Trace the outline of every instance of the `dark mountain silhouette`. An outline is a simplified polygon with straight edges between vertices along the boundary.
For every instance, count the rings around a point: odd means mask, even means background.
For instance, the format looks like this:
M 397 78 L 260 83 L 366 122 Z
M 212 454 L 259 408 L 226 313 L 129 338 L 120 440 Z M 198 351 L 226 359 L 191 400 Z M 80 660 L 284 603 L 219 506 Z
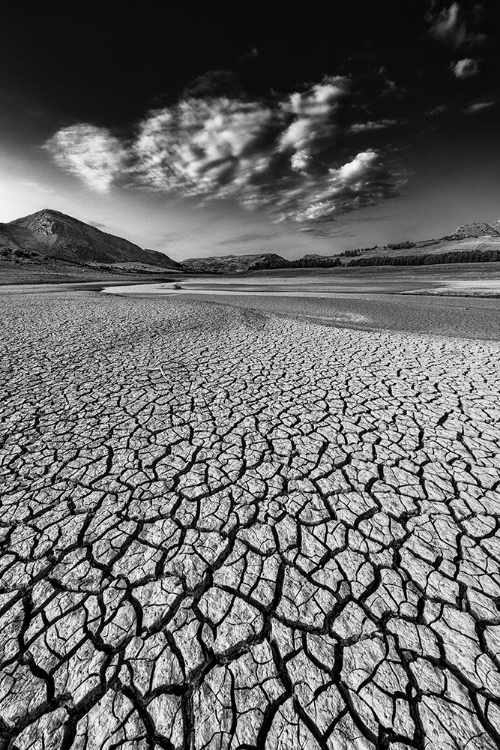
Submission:
M 183 267 L 187 272 L 206 273 L 229 273 L 278 268 L 287 268 L 291 266 L 291 262 L 276 254 L 269 253 L 267 254 L 257 254 L 231 255 L 201 258 L 194 258 L 188 259 L 182 262 Z
M 89 265 L 99 264 L 110 265 L 131 265 L 148 266 L 163 269 L 178 269 L 180 265 L 161 252 L 143 249 L 127 240 L 104 232 L 79 220 L 54 210 L 46 209 L 4 224 L 0 224 L 0 254 L 5 258 L 31 259 L 37 261 L 52 259 L 65 262 Z

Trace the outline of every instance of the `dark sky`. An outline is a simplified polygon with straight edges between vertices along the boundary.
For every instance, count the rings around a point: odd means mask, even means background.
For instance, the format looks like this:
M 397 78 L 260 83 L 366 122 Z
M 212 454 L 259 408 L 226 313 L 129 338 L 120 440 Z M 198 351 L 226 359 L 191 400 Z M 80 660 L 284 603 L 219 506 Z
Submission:
M 296 11 L 271 5 L 225 6 L 139 3 L 124 11 L 125 4 L 11 3 L 2 9 L 0 32 L 0 220 L 6 221 L 46 206 L 56 208 L 176 256 L 278 249 L 290 258 L 307 250 L 325 252 L 390 240 L 446 234 L 462 222 L 500 219 L 499 2 L 363 2 L 353 0 L 341 3 L 308 3 Z

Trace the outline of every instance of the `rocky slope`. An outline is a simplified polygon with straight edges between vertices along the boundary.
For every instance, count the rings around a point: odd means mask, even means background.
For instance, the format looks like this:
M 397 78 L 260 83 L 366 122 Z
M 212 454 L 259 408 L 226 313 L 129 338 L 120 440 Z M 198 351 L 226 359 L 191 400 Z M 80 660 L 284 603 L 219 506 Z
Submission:
M 456 236 L 463 237 L 495 236 L 500 234 L 500 222 L 495 222 L 494 224 L 490 224 L 482 222 L 477 222 L 475 223 L 471 223 L 458 227 L 455 233 Z
M 150 267 L 161 270 L 180 268 L 179 264 L 160 252 L 144 249 L 122 238 L 103 232 L 97 228 L 62 213 L 48 209 L 40 211 L 5 224 L 0 224 L 0 257 L 21 262 L 54 259 L 58 261 L 88 265 L 95 264 Z
M 183 261 L 182 265 L 186 271 L 202 273 L 226 273 L 243 272 L 255 270 L 278 268 L 287 268 L 291 266 L 291 263 L 278 254 L 248 254 L 244 255 L 232 255 L 202 258 L 193 258 Z

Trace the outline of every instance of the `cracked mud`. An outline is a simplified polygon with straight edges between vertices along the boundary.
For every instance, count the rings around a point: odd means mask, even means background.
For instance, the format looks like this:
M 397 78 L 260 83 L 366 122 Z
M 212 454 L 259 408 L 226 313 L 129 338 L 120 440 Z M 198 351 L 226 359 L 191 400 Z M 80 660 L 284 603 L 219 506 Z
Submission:
M 500 745 L 499 345 L 494 342 L 336 329 L 202 302 L 108 298 L 91 293 L 6 295 L 2 301 L 0 601 L 0 747 L 12 750 L 149 748 L 227 750 L 417 748 L 484 750 Z

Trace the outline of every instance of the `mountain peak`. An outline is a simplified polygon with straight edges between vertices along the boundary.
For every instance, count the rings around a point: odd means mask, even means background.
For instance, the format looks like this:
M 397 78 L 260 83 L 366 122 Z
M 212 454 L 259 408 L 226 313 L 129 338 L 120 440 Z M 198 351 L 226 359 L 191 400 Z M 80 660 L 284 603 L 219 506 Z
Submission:
M 57 210 L 49 208 L 43 208 L 38 211 L 31 214 L 31 216 L 42 215 L 47 215 L 45 214 L 52 215 L 63 216 L 67 216 L 67 218 L 72 218 Z
M 10 222 L 3 227 L 3 232 L 7 234 L 9 240 L 23 250 L 68 262 L 88 264 L 129 264 L 172 269 L 180 266 L 164 254 L 156 251 L 145 250 L 123 238 L 106 233 L 91 225 L 53 209 L 46 208 Z
M 53 209 L 48 208 L 44 208 L 33 213 L 12 221 L 12 224 L 24 221 L 47 217 L 66 218 L 74 221 L 78 221 L 77 220 L 60 212 Z
M 67 219 L 71 220 L 71 217 L 65 217 L 64 214 L 47 209 L 43 209 L 32 214 L 10 222 L 10 226 L 31 228 L 34 232 L 40 232 L 46 235 L 55 234 L 61 229 L 60 225 L 61 221 Z

